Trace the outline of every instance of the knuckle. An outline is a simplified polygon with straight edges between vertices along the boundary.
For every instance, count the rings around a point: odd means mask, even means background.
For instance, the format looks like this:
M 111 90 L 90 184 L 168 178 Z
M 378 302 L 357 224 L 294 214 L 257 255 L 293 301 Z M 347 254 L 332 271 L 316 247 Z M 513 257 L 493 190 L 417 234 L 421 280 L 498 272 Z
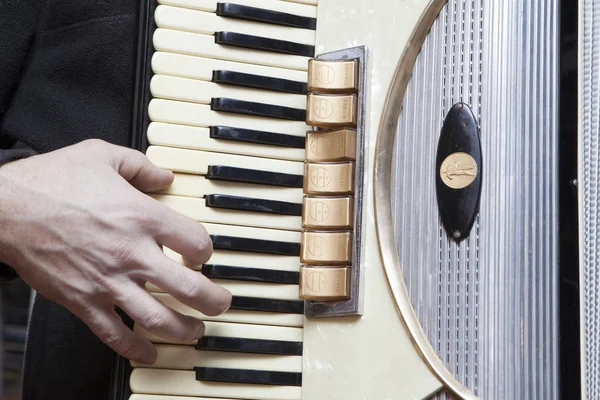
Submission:
M 136 343 L 132 336 L 124 334 L 116 327 L 112 324 L 107 324 L 105 320 L 99 316 L 97 309 L 86 307 L 82 307 L 77 314 L 88 326 L 93 333 L 105 344 L 116 352 L 129 359 L 134 359 L 136 355 L 137 351 Z
M 131 292 L 127 290 L 125 290 L 125 286 L 118 280 L 111 282 L 108 291 L 109 296 L 115 304 L 120 305 L 124 305 L 133 304 L 137 299 L 133 296 Z
M 100 269 L 93 269 L 86 272 L 86 277 L 89 283 L 88 293 L 84 294 L 88 296 L 101 295 L 108 293 L 110 285 L 109 281 L 110 279 L 104 271 Z
M 146 250 L 146 246 L 130 238 L 119 238 L 114 241 L 111 250 L 112 260 L 109 266 L 110 273 L 98 277 L 100 283 L 104 285 L 100 286 L 118 300 L 124 302 L 131 301 L 129 294 L 123 290 L 123 284 L 124 280 L 132 280 L 137 283 L 140 280 L 144 280 L 148 273 L 152 272 L 153 268 L 150 261 L 150 257 Z
M 114 240 L 111 251 L 113 257 L 116 261 L 118 265 L 128 265 L 135 259 L 136 253 L 135 247 L 135 243 L 131 238 L 122 237 Z
M 201 294 L 199 286 L 196 284 L 196 280 L 184 280 L 181 285 L 181 292 L 183 297 L 188 301 L 193 301 L 199 298 Z
M 122 348 L 120 352 L 122 356 L 128 359 L 133 359 L 135 358 L 137 354 L 137 350 L 134 342 L 132 341 L 128 341 L 122 345 Z
M 93 138 L 91 139 L 87 139 L 81 142 L 81 145 L 85 147 L 90 150 L 98 150 L 105 151 L 109 146 L 108 142 L 105 141 L 101 139 Z
M 124 357 L 128 359 L 132 359 L 135 358 L 136 352 L 136 347 L 134 341 L 120 335 L 113 333 L 105 337 L 104 342 L 110 347 L 114 349 Z
M 92 138 L 84 140 L 80 143 L 87 145 L 94 146 L 102 146 L 107 144 L 107 142 L 101 139 L 95 138 Z
M 110 144 L 106 141 L 98 138 L 91 138 L 93 139 L 88 139 L 88 142 L 93 145 L 100 146 L 108 147 L 109 145 Z
M 145 232 L 151 233 L 155 233 L 155 226 L 156 226 L 152 211 L 152 203 L 149 203 L 138 201 L 131 203 L 127 205 L 126 213 L 126 217 L 128 221 L 136 227 L 136 230 L 141 230 Z
M 150 267 L 150 263 L 148 261 L 148 255 L 144 250 L 144 246 L 130 238 L 119 238 L 114 241 L 111 252 L 113 261 L 112 269 L 118 274 L 116 275 L 106 276 L 102 275 L 100 278 L 106 280 L 108 279 L 112 282 L 118 283 L 117 278 L 124 273 L 131 278 L 138 277 L 137 273 L 144 273 L 148 271 Z
M 111 326 L 106 325 L 92 322 L 92 329 L 100 340 L 108 346 L 118 352 L 124 356 L 132 355 L 134 348 L 134 343 L 125 336 L 122 335 L 116 330 Z
M 148 163 L 149 161 L 148 157 L 142 152 L 138 150 L 134 149 L 128 149 L 130 148 L 127 149 L 128 153 L 128 157 L 133 158 L 139 163 L 141 164 Z
M 144 328 L 149 331 L 154 331 L 161 330 L 166 324 L 165 318 L 163 314 L 154 312 L 150 314 L 141 322 Z
M 97 336 L 105 343 L 110 347 L 118 349 L 121 351 L 122 348 L 125 343 L 126 339 L 122 336 L 113 331 L 104 330 Z
M 141 204 L 137 202 L 132 202 L 127 205 L 127 211 L 126 209 L 128 219 L 135 224 L 139 225 L 143 225 L 147 223 L 148 219 L 148 214 L 145 207 Z

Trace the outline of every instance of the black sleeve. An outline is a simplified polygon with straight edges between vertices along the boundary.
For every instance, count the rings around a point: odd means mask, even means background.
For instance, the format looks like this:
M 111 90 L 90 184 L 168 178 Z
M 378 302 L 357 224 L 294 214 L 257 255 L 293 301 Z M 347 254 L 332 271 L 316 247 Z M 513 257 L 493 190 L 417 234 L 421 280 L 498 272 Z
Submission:
M 12 94 L 17 86 L 21 72 L 26 61 L 27 55 L 33 39 L 36 27 L 37 11 L 39 7 L 39 0 L 9 0 L 0 2 L 0 51 L 0 166 L 7 162 L 33 155 L 34 153 L 26 144 L 16 143 L 6 139 L 2 134 L 3 118 L 10 104 Z M 0 262 L 0 281 L 15 278 L 16 274 L 12 268 Z
M 10 105 L 12 95 L 19 82 L 20 76 L 27 59 L 27 56 L 37 28 L 37 18 L 41 0 L 6 0 L 0 2 L 0 136 L 0 165 L 10 161 L 33 155 L 35 153 L 25 144 L 18 144 L 9 140 L 2 134 L 3 118 Z

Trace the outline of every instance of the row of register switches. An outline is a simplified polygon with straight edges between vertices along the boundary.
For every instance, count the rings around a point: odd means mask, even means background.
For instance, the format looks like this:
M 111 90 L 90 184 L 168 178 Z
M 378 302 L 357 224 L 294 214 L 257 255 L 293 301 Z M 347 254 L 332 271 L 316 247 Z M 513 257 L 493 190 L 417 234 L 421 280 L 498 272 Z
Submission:
M 317 59 L 309 60 L 308 77 L 308 90 L 306 122 L 315 129 L 307 133 L 304 179 L 304 193 L 302 215 L 302 228 L 300 282 L 300 298 L 320 302 L 346 300 L 350 298 L 353 248 L 352 244 L 355 206 L 354 198 L 355 176 L 357 109 L 358 105 L 359 60 L 321 60 Z

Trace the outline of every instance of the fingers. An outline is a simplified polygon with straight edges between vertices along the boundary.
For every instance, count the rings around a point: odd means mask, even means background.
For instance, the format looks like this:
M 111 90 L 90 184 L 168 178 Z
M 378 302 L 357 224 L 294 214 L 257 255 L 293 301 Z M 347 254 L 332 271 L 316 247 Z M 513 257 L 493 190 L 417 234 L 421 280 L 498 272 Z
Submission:
M 156 205 L 152 212 L 155 217 L 155 225 L 152 234 L 155 239 L 160 245 L 165 246 L 182 255 L 192 263 L 196 265 L 200 265 L 206 263 L 212 255 L 213 250 L 212 241 L 205 227 L 200 223 L 177 212 L 155 201 Z
M 157 248 L 150 259 L 151 267 L 146 269 L 142 278 L 165 291 L 181 302 L 195 309 L 208 316 L 216 316 L 221 314 L 228 310 L 231 304 L 231 293 L 225 289 L 217 285 L 200 273 L 183 266 L 172 260 L 166 256 Z
M 183 315 L 165 306 L 144 289 L 134 284 L 130 284 L 125 290 L 125 295 L 119 300 L 117 305 L 130 317 L 146 330 L 159 337 L 179 343 L 193 341 L 203 336 L 205 329 L 204 323 L 192 317 Z
M 201 224 L 170 209 L 155 201 L 148 199 L 151 209 L 143 214 L 151 217 L 144 224 L 153 228 L 151 233 L 159 243 L 181 254 L 192 262 L 198 264 L 204 264 L 212 254 L 212 242 L 205 229 Z M 174 177 L 173 173 L 159 168 L 148 160 L 146 156 L 139 152 L 124 147 L 114 146 L 98 140 L 88 140 L 85 145 L 97 147 L 109 152 L 112 167 L 128 182 L 142 192 L 154 192 L 167 188 L 172 184 Z
M 161 169 L 148 160 L 146 156 L 140 152 L 130 149 L 116 146 L 112 146 L 112 165 L 119 174 L 133 186 L 143 192 L 154 192 L 168 188 L 173 182 L 174 176 L 172 172 Z
M 153 364 L 156 358 L 156 350 L 149 340 L 138 335 L 125 326 L 113 309 L 108 308 L 95 308 L 87 315 L 81 315 L 79 316 L 99 339 L 116 352 L 127 359 L 147 364 Z

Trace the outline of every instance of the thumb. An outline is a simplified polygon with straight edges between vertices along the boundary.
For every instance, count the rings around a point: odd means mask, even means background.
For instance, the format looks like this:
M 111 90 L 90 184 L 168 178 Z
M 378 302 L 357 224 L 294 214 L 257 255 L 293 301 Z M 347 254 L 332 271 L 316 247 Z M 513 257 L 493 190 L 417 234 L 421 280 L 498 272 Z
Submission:
M 141 152 L 123 147 L 115 146 L 112 159 L 115 170 L 134 187 L 143 192 L 153 192 L 168 188 L 172 184 L 174 177 L 172 172 L 161 169 L 154 164 Z

